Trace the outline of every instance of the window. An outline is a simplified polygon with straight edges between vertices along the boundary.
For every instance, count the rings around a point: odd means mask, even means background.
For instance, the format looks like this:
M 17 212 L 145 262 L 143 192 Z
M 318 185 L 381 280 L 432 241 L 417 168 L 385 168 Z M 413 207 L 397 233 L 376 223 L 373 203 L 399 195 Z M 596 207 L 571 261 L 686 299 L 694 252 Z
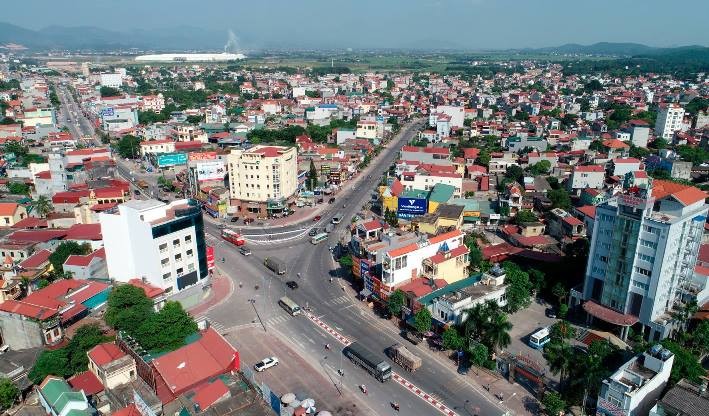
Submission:
M 171 276 L 171 272 L 166 272 L 168 273 L 163 274 L 163 276 L 162 276 L 164 280 L 166 280 L 170 278 Z
M 189 259 L 190 258 L 193 256 L 193 251 L 194 250 L 190 249 L 186 251 L 186 255 Z
M 599 256 L 599 260 L 602 262 L 607 263 L 608 261 L 608 257 L 606 256 Z
M 650 277 L 652 273 L 651 270 L 649 270 L 639 267 L 636 266 L 635 269 L 636 272 L 642 275 Z
M 159 249 L 161 253 L 164 253 L 167 249 L 167 243 L 162 243 L 164 244 L 160 244 Z
M 188 264 L 188 271 L 190 271 L 190 272 L 195 270 L 195 267 L 193 263 L 189 263 L 191 264 Z
M 176 254 L 174 258 L 175 258 L 175 261 L 179 261 L 178 262 L 182 260 L 182 258 L 181 254 Z
M 647 225 L 643 225 L 643 230 L 649 233 L 651 233 L 659 236 L 660 233 L 660 229 L 658 228 Z
M 173 239 L 173 246 L 178 246 L 180 245 L 180 241 L 179 239 L 175 239 L 174 241 Z
M 641 238 L 640 243 L 641 246 L 650 248 L 655 249 L 657 248 L 657 243 L 652 242 L 648 240 L 642 239 Z
M 184 240 L 187 244 L 188 243 L 192 241 L 191 235 L 187 235 L 188 236 L 185 236 Z
M 161 265 L 163 266 L 167 266 L 165 265 L 169 264 L 169 259 L 167 258 L 165 258 L 161 260 Z
M 648 255 L 640 253 L 638 256 L 639 259 L 650 263 L 654 263 L 655 257 L 653 256 Z
M 178 268 L 177 270 L 176 268 L 176 274 L 177 272 L 178 277 L 183 275 L 183 268 Z

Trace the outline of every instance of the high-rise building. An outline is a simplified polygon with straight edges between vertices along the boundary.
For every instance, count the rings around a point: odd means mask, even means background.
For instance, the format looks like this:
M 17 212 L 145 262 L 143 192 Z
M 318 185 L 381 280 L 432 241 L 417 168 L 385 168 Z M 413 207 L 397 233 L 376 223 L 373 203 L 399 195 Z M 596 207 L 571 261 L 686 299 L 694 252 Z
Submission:
M 295 147 L 270 146 L 255 146 L 247 150 L 234 150 L 227 156 L 231 205 L 236 206 L 237 214 L 242 216 L 265 217 L 271 214 L 278 214 L 282 212 L 291 204 L 298 185 L 298 178 L 297 151 Z
M 677 104 L 662 104 L 659 109 L 655 125 L 655 135 L 667 140 L 671 140 L 675 132 L 683 129 L 683 119 L 685 111 L 682 107 Z
M 173 294 L 200 283 L 206 283 L 208 274 L 204 229 L 202 213 L 197 201 L 184 199 L 167 204 L 156 200 L 132 200 L 119 205 L 117 214 L 103 213 L 99 215 L 104 242 L 109 278 L 125 283 L 135 278 L 165 290 L 166 294 Z
M 668 336 L 677 323 L 672 312 L 681 308 L 692 295 L 690 287 L 709 207 L 705 202 L 706 194 L 697 188 L 668 181 L 657 180 L 641 187 L 630 187 L 596 208 L 595 221 L 582 293 L 572 291 L 572 298 L 579 297 L 590 320 L 596 318 L 621 327 L 621 338 L 627 337 L 629 327 L 634 325 L 647 339 L 656 341 Z

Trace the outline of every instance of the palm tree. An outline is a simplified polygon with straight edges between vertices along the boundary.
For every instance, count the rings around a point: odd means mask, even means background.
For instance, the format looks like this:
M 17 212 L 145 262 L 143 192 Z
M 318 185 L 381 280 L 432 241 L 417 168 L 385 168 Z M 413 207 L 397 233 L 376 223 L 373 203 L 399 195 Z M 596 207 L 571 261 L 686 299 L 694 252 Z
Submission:
M 485 309 L 482 304 L 475 304 L 472 308 L 465 310 L 466 318 L 463 324 L 463 332 L 468 343 L 472 339 L 478 340 L 482 333 L 483 325 L 487 319 Z
M 45 218 L 47 214 L 51 212 L 53 209 L 50 199 L 43 195 L 31 202 L 31 206 L 35 211 L 40 218 Z
M 511 343 L 509 332 L 513 325 L 508 320 L 506 314 L 499 311 L 492 315 L 489 319 L 485 326 L 484 336 L 487 344 L 494 351 L 505 348 Z
M 544 349 L 544 355 L 553 374 L 559 374 L 560 380 L 560 390 L 562 389 L 572 367 L 575 363 L 575 353 L 573 348 L 568 342 L 563 341 L 561 342 L 551 342 L 546 345 Z

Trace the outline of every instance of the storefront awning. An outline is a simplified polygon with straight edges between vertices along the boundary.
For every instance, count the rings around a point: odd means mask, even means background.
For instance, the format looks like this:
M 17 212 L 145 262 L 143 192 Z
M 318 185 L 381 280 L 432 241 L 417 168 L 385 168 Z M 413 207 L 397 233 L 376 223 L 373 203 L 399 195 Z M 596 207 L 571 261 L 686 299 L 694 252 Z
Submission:
M 632 315 L 620 313 L 602 305 L 590 299 L 583 304 L 583 309 L 588 313 L 594 317 L 615 325 L 624 326 L 631 326 L 638 322 L 638 318 Z

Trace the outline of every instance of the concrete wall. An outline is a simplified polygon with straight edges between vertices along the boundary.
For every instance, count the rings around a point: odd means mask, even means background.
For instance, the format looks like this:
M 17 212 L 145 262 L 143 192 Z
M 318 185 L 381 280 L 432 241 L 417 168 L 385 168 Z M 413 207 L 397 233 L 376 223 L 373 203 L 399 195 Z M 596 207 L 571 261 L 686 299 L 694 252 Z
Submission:
M 14 350 L 20 350 L 41 347 L 44 345 L 42 332 L 38 323 L 24 318 L 16 314 L 11 314 L 4 312 L 0 312 L 0 338 L 2 338 L 2 343 L 9 345 Z

